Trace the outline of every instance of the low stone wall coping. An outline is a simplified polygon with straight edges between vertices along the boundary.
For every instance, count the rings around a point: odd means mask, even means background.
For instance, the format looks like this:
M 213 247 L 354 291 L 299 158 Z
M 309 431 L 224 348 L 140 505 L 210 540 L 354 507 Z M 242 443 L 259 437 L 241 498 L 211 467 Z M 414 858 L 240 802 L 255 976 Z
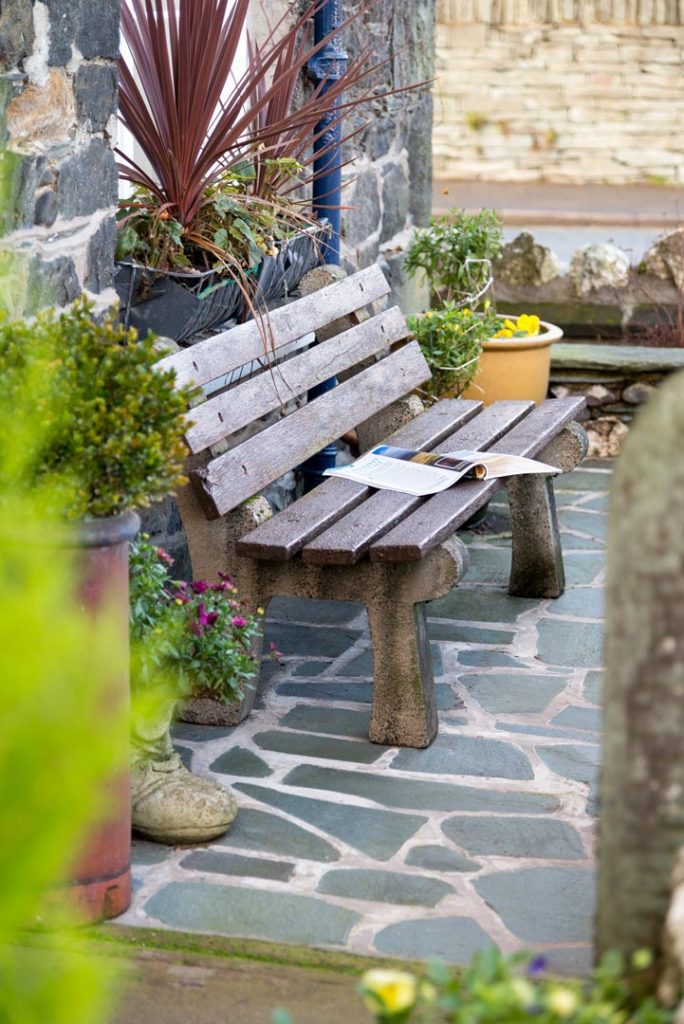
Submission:
M 632 345 L 608 345 L 589 343 L 560 342 L 553 345 L 551 354 L 552 370 L 576 369 L 602 371 L 623 371 L 629 374 L 669 372 L 684 368 L 684 348 L 666 347 L 662 348 Z

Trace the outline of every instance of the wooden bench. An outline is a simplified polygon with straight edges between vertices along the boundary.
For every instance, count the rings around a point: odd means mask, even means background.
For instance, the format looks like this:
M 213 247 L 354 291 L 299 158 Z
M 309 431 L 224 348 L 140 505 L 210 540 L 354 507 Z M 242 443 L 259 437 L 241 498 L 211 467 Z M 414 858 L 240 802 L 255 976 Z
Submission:
M 231 572 L 247 605 L 254 610 L 276 595 L 361 602 L 367 607 L 373 652 L 374 684 L 369 739 L 382 744 L 426 747 L 438 732 L 425 603 L 444 595 L 462 578 L 468 563 L 467 549 L 453 532 L 481 508 L 504 481 L 467 481 L 427 499 L 369 488 L 333 477 L 274 516 L 259 491 L 326 445 L 356 427 L 364 451 L 390 434 L 393 445 L 441 452 L 461 448 L 480 448 L 545 459 L 567 472 L 585 455 L 584 431 L 574 422 L 584 399 L 551 400 L 536 408 L 531 402 L 500 402 L 486 409 L 478 401 L 443 400 L 415 417 L 416 397 L 406 395 L 431 376 L 426 362 L 396 306 L 362 320 L 358 312 L 388 295 L 389 288 L 380 269 L 375 266 L 315 291 L 271 313 L 270 328 L 275 352 L 264 359 L 264 342 L 254 322 L 246 323 L 163 359 L 159 365 L 176 369 L 178 383 L 204 385 L 259 360 L 259 366 L 191 411 L 192 424 L 187 433 L 190 484 L 178 495 L 195 577 L 216 578 L 218 570 Z M 564 591 L 563 562 L 551 479 L 542 475 L 508 480 L 513 537 L 510 594 L 554 598 Z M 274 420 L 314 385 L 336 374 L 340 386 Z M 278 353 L 311 331 L 318 335 L 317 345 L 278 361 Z M 256 686 L 235 711 L 236 723 L 250 712 Z M 311 651 L 316 651 L 316 636 L 312 626 Z

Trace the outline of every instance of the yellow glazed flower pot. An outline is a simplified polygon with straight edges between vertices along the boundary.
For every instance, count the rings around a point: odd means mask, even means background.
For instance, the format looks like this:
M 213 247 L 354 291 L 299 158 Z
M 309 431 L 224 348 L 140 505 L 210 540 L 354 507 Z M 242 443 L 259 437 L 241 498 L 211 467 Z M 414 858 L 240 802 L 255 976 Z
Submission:
M 542 320 L 541 325 L 542 333 L 535 336 L 503 338 L 491 338 L 483 344 L 483 351 L 475 378 L 462 394 L 461 398 L 482 400 L 486 406 L 498 400 L 532 400 L 538 404 L 546 398 L 549 382 L 551 345 L 563 336 L 562 329 Z

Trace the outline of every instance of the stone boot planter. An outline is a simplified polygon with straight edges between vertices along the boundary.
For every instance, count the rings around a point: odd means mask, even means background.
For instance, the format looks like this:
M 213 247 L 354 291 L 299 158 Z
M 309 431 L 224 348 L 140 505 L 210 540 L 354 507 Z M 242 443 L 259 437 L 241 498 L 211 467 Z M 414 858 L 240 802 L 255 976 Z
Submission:
M 531 400 L 538 404 L 546 398 L 548 392 L 551 354 L 551 345 L 562 338 L 563 332 L 558 326 L 542 321 L 543 333 L 533 337 L 513 338 L 492 338 L 483 344 L 483 351 L 475 378 L 462 394 L 461 398 L 481 400 L 486 406 L 500 400 Z

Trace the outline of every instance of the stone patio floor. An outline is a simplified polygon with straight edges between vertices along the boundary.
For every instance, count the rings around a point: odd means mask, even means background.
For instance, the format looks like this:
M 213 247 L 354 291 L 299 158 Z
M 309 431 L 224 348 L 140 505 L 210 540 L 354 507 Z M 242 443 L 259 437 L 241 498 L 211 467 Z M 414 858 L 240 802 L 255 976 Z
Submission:
M 235 730 L 179 725 L 174 728 L 178 749 L 194 770 L 232 785 L 241 808 L 229 835 L 204 848 L 174 848 L 134 842 L 134 904 L 120 924 L 257 939 L 413 959 L 437 956 L 457 964 L 466 962 L 474 951 L 495 943 L 506 953 L 521 949 L 544 952 L 556 972 L 582 974 L 589 968 L 594 893 L 593 822 L 599 743 L 604 560 L 610 463 L 593 462 L 556 481 L 568 584 L 564 597 L 554 601 L 510 598 L 505 591 L 511 542 L 503 493 L 491 504 L 485 527 L 460 534 L 471 550 L 471 565 L 463 584 L 429 608 L 440 719 L 440 735 L 428 750 L 388 748 L 367 743 L 372 664 L 365 614 L 359 605 L 277 600 L 269 607 L 267 635 L 284 654 L 283 665 L 267 662 L 258 710 Z

